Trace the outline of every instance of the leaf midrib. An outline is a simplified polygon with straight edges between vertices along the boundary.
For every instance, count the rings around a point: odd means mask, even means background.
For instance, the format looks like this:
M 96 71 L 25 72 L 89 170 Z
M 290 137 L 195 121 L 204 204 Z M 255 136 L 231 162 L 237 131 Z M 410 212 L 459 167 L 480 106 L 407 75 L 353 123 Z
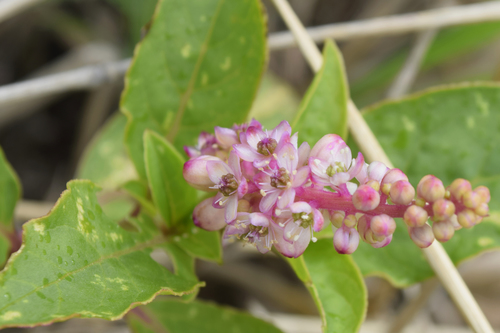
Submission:
M 201 46 L 199 55 L 197 59 L 196 63 L 185 93 L 182 95 L 179 107 L 176 113 L 175 121 L 172 124 L 171 129 L 167 135 L 167 139 L 171 142 L 173 142 L 176 136 L 179 131 L 183 116 L 188 102 L 194 90 L 194 88 L 201 66 L 201 65 L 208 50 L 208 44 L 212 36 L 213 31 L 219 15 L 221 7 L 225 0 L 220 0 L 216 7 L 212 21 L 204 41 Z

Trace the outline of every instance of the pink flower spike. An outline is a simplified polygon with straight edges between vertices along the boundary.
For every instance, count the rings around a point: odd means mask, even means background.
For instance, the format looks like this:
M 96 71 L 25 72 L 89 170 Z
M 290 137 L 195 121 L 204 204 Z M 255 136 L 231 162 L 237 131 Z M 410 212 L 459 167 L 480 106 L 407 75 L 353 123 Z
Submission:
M 410 237 L 415 244 L 421 248 L 426 248 L 430 246 L 434 240 L 434 235 L 432 231 L 432 228 L 427 224 L 425 224 L 420 227 L 409 227 L 408 229 Z
M 428 202 L 433 202 L 439 199 L 444 198 L 445 193 L 445 189 L 441 180 L 436 177 L 432 175 L 425 175 L 420 181 L 417 187 L 417 191 L 418 197 L 423 199 Z
M 200 203 L 196 206 L 193 212 L 193 221 L 196 226 L 209 231 L 213 231 L 222 229 L 226 224 L 223 210 L 213 208 L 212 205 L 213 198 L 207 198 Z
M 336 251 L 340 254 L 352 254 L 357 248 L 359 244 L 359 235 L 355 228 L 349 228 L 345 226 L 341 226 L 340 228 L 336 230 L 333 239 L 333 243 Z

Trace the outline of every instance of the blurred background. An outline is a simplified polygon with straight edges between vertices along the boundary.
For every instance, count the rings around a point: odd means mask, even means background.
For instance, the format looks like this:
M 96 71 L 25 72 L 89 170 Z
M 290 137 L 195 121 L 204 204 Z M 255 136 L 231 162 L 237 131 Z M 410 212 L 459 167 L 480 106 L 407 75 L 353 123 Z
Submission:
M 45 214 L 66 187 L 66 182 L 77 176 L 80 161 L 87 146 L 97 132 L 118 109 L 123 77 L 118 73 L 108 75 L 98 68 L 90 84 L 64 93 L 48 94 L 34 98 L 2 99 L 2 90 L 17 82 L 69 71 L 85 66 L 114 62 L 131 57 L 135 45 L 146 32 L 157 0 L 17 0 L 26 3 L 10 15 L 1 12 L 8 0 L 0 0 L 0 145 L 21 179 L 24 201 L 19 205 L 16 216 L 19 224 L 30 218 Z M 352 98 L 359 108 L 389 98 L 395 98 L 436 85 L 481 80 L 495 81 L 500 79 L 500 20 L 397 34 L 341 39 L 338 43 L 344 57 Z M 225 265 L 221 267 L 206 263 L 199 263 L 198 270 L 201 280 L 207 281 L 207 287 L 202 289 L 200 297 L 246 309 L 261 317 L 275 321 L 287 332 L 320 332 L 320 323 L 312 300 L 286 263 L 271 255 L 262 256 L 247 248 L 232 245 L 225 250 Z M 464 322 L 444 290 L 433 280 L 406 290 L 397 290 L 380 278 L 368 278 L 369 312 L 362 332 L 423 332 L 468 332 Z M 252 111 L 253 115 L 272 125 L 296 112 L 302 96 L 314 76 L 299 50 L 292 46 L 269 51 L 269 67 Z M 457 0 L 289 0 L 292 6 L 306 27 L 310 27 L 454 7 L 480 2 Z M 500 283 L 497 278 L 500 273 L 500 256 L 489 252 L 461 266 L 461 272 L 494 327 L 500 330 Z M 98 320 L 72 320 L 64 323 L 31 330 L 37 332 L 127 332 L 123 322 L 110 323 Z M 268 17 L 269 35 L 286 30 L 285 25 L 269 1 L 264 1 Z M 7 332 L 25 331 L 21 329 L 6 329 Z

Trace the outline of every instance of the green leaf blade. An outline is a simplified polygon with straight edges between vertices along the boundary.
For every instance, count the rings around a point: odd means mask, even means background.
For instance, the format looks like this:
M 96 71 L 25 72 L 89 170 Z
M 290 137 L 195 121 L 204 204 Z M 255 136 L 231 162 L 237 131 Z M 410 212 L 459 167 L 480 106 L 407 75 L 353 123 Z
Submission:
M 311 85 L 303 98 L 299 111 L 293 123 L 292 127 L 300 133 L 301 140 L 313 145 L 322 137 L 327 134 L 334 133 L 340 135 L 345 139 L 347 135 L 347 105 L 349 98 L 349 94 L 344 65 L 341 53 L 333 42 L 327 40 L 323 52 L 323 65 L 320 71 L 316 75 Z
M 95 317 L 109 319 L 119 319 L 133 306 L 150 302 L 158 293 L 181 295 L 195 291 L 201 284 L 196 280 L 179 277 L 154 261 L 149 255 L 152 249 L 165 243 L 166 239 L 157 233 L 153 221 L 143 214 L 134 221 L 141 232 L 133 233 L 127 232 L 105 216 L 97 202 L 95 185 L 88 181 L 72 181 L 50 214 L 45 217 L 33 220 L 24 225 L 23 247 L 10 258 L 6 267 L 0 274 L 0 293 L 7 301 L 0 304 L 0 327 L 33 326 L 65 320 L 72 317 Z
M 318 307 L 323 323 L 323 332 L 357 332 L 365 318 L 367 303 L 367 294 L 365 284 L 358 268 L 350 256 L 346 255 L 341 255 L 336 252 L 330 239 L 321 239 L 308 247 L 303 256 L 296 259 L 287 259 L 311 293 Z
M 21 186 L 18 178 L 13 169 L 8 162 L 2 149 L 0 147 L 0 230 L 11 231 L 13 230 L 12 221 L 16 204 L 21 196 Z
M 246 118 L 257 89 L 266 61 L 265 23 L 260 2 L 256 0 L 245 0 L 231 1 L 223 0 L 193 1 L 163 0 L 159 2 L 151 30 L 137 49 L 135 57 L 126 78 L 126 87 L 121 102 L 122 110 L 128 118 L 125 140 L 130 155 L 140 175 L 145 178 L 146 174 L 143 159 L 142 133 L 148 128 L 165 136 L 179 149 L 184 145 L 192 145 L 199 132 L 218 126 L 230 126 L 236 122 L 243 122 Z
M 197 202 L 197 195 L 196 190 L 187 184 L 183 177 L 183 166 L 185 161 L 178 151 L 166 140 L 157 134 L 151 131 L 146 131 L 144 136 L 145 156 L 147 174 L 150 187 L 152 192 L 152 196 L 156 206 L 166 223 L 170 227 L 180 223 L 182 219 L 186 219 L 192 211 Z
M 127 317 L 128 323 L 134 333 L 157 332 L 167 332 L 174 333 L 195 332 L 214 333 L 227 332 L 252 333 L 256 332 L 277 333 L 281 332 L 280 330 L 269 323 L 240 311 L 206 302 L 196 301 L 187 304 L 170 298 L 157 299 L 158 300 L 131 313 Z

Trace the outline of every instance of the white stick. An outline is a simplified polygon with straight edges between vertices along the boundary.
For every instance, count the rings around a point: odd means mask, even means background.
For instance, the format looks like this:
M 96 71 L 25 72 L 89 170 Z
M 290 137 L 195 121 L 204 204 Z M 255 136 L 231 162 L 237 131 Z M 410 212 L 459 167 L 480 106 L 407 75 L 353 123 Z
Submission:
M 422 61 L 437 32 L 438 31 L 434 29 L 422 32 L 418 35 L 416 40 L 405 63 L 388 91 L 387 96 L 389 98 L 397 98 L 403 96 L 410 90 L 412 85 L 416 78 Z
M 481 333 L 493 333 L 492 328 L 449 257 L 443 247 L 439 242 L 434 242 L 431 246 L 422 250 L 432 268 L 445 288 L 453 299 L 472 329 L 476 332 Z M 390 161 L 378 142 L 376 138 L 352 101 L 350 101 L 348 106 L 349 112 L 349 125 L 351 133 L 365 155 L 370 160 L 375 160 L 383 162 L 389 167 L 393 167 Z M 321 53 L 312 40 L 286 0 L 272 0 L 288 27 L 292 32 L 311 67 L 315 71 L 321 68 L 322 60 Z
M 129 59 L 120 61 L 88 66 L 73 70 L 21 82 L 0 87 L 0 106 L 9 105 L 31 98 L 36 98 L 51 95 L 68 91 L 86 89 L 96 87 L 104 83 L 110 82 L 122 78 L 130 63 Z
M 46 0 L 0 0 L 0 22 L 1 22 L 9 18 L 14 16 L 20 12 L 32 6 Z
M 308 28 L 307 32 L 313 41 L 321 43 L 326 39 L 343 40 L 366 37 L 394 35 L 458 25 L 500 20 L 500 2 L 496 1 L 491 1 L 474 4 L 428 10 L 415 13 L 404 14 L 336 24 L 330 24 L 316 27 Z M 275 50 L 288 48 L 298 45 L 291 32 L 272 33 L 269 38 L 269 46 L 271 50 Z

